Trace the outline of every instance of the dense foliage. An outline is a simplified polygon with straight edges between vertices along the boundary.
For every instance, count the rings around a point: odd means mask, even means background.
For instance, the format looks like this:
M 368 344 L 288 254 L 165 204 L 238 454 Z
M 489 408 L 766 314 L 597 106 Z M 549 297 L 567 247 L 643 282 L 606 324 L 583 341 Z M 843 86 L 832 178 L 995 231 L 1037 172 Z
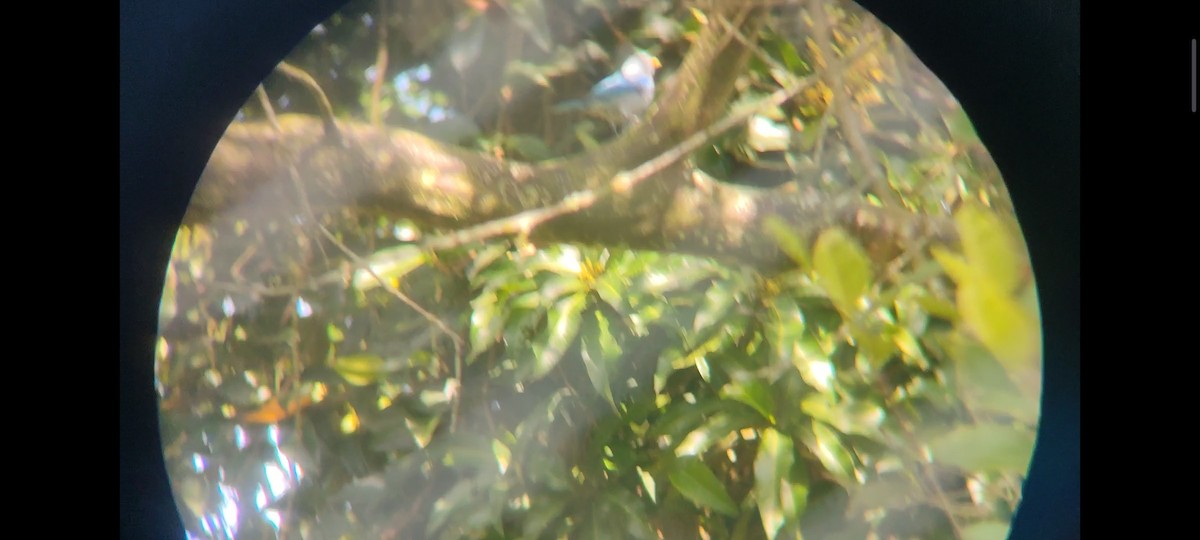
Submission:
M 817 0 L 773 6 L 750 37 L 756 54 L 736 73 L 731 108 L 759 101 L 805 76 L 817 78 L 805 91 L 708 141 L 688 159 L 695 185 L 714 182 L 811 196 L 817 203 L 845 197 L 951 223 L 956 241 L 920 239 L 884 251 L 849 227 L 830 224 L 809 235 L 771 218 L 757 234 L 771 239 L 790 259 L 785 270 L 758 268 L 727 259 L 590 244 L 536 244 L 521 235 L 476 238 L 433 251 L 422 241 L 450 233 L 401 217 L 346 210 L 271 222 L 191 223 L 180 229 L 164 293 L 157 367 L 166 453 L 185 526 L 196 536 L 251 538 L 713 538 L 1003 538 L 1018 504 L 1038 419 L 1041 346 L 1035 288 L 1021 236 L 999 177 L 961 110 L 897 39 L 850 3 Z M 420 131 L 502 159 L 537 161 L 597 149 L 621 130 L 583 117 L 559 118 L 546 113 L 553 101 L 578 94 L 613 68 L 632 41 L 662 57 L 668 78 L 699 32 L 727 22 L 720 10 L 680 2 L 528 0 L 355 2 L 317 30 L 287 61 L 313 77 L 339 118 L 359 118 Z M 320 114 L 320 97 L 288 77 L 273 76 L 242 112 L 240 122 L 266 121 L 285 112 Z M 878 49 L 834 74 L 822 68 L 868 44 Z

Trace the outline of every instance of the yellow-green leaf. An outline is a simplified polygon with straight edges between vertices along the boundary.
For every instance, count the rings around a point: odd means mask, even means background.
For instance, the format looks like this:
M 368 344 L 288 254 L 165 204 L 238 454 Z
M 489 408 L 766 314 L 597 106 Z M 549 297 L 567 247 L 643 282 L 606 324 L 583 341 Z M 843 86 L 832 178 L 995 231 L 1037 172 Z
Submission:
M 334 369 L 348 382 L 357 386 L 364 386 L 375 382 L 384 371 L 385 363 L 380 356 L 372 354 L 352 354 L 354 355 L 339 356 L 334 361 Z
M 426 262 L 426 255 L 417 245 L 403 245 L 398 247 L 380 251 L 368 259 L 368 269 L 361 269 L 356 272 L 353 279 L 353 286 L 362 292 L 381 286 L 380 280 L 389 284 L 393 284 L 405 275 L 418 268 Z
M 813 263 L 819 281 L 829 295 L 830 299 L 841 312 L 847 315 L 857 312 L 859 299 L 866 293 L 871 283 L 872 275 L 869 259 L 859 243 L 843 231 L 835 228 L 822 233 L 814 247 Z
M 966 260 L 959 256 L 943 248 L 934 246 L 931 250 L 931 253 L 947 274 L 953 281 L 960 284 L 971 281 L 971 271 Z
M 956 213 L 955 219 L 967 263 L 980 279 L 992 282 L 997 288 L 1006 293 L 1013 293 L 1022 281 L 1027 271 L 1026 257 L 1008 228 L 994 212 L 977 205 L 966 205 Z
M 1023 308 L 1019 301 L 995 286 L 991 281 L 983 280 L 960 286 L 958 293 L 958 308 L 963 319 L 972 332 L 1010 372 L 1015 374 L 1037 369 L 1041 351 L 1040 325 L 1036 315 Z
M 801 238 L 783 219 L 776 216 L 768 216 L 764 223 L 766 231 L 774 240 L 781 250 L 790 258 L 802 268 L 810 267 L 809 257 Z

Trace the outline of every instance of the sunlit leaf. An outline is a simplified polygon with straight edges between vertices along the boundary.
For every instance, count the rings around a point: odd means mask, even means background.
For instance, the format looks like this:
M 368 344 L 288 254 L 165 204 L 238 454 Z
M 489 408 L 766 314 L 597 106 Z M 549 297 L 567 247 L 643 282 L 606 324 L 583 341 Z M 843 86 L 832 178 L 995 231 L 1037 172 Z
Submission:
M 492 449 L 500 474 L 504 474 L 506 472 L 511 461 L 512 454 L 510 449 L 504 443 L 497 439 L 492 441 Z
M 830 299 L 844 315 L 858 312 L 858 301 L 867 291 L 871 283 L 872 275 L 869 259 L 859 243 L 840 229 L 835 228 L 822 233 L 816 242 L 813 252 L 813 263 L 818 279 L 829 295 Z
M 968 472 L 977 472 L 990 471 L 1026 474 L 1034 446 L 1034 434 L 1027 430 L 1015 427 L 992 424 L 981 424 L 974 426 L 964 426 L 931 441 L 929 447 L 935 461 L 959 467 Z
M 656 483 L 652 475 L 640 467 L 636 467 L 637 471 L 648 496 L 652 503 L 657 503 Z
M 427 255 L 416 245 L 403 245 L 378 252 L 367 259 L 368 268 L 355 271 L 353 282 L 354 287 L 362 291 L 367 291 L 385 284 L 392 284 L 427 262 Z
M 334 361 L 334 369 L 348 382 L 357 386 L 364 386 L 376 382 L 383 373 L 385 368 L 385 362 L 383 358 L 374 354 L 364 353 L 338 356 Z
M 936 246 L 931 249 L 931 253 L 944 270 L 949 277 L 957 283 L 963 283 L 970 282 L 972 278 L 971 270 L 965 258 L 955 254 L 940 246 Z
M 619 313 L 626 313 L 627 302 L 624 295 L 627 293 L 628 283 L 627 279 L 623 274 L 616 272 L 606 272 L 595 281 L 594 289 L 601 299 Z
M 774 540 L 785 520 L 796 518 L 796 510 L 795 493 L 785 493 L 791 489 L 782 488 L 782 484 L 789 483 L 791 469 L 794 461 L 793 444 L 790 438 L 769 427 L 763 431 L 759 448 L 754 464 L 755 494 L 764 531 L 769 539 Z
M 1041 333 L 1036 314 L 1028 311 L 1014 298 L 987 281 L 980 281 L 972 284 L 960 285 L 958 296 L 958 307 L 964 321 L 972 331 L 1006 368 L 1015 372 L 1024 372 L 1037 369 L 1041 351 Z
M 578 293 L 566 297 L 559 301 L 549 313 L 545 345 L 541 348 L 539 356 L 534 359 L 534 366 L 532 377 L 536 379 L 540 378 L 554 369 L 576 337 L 580 323 L 580 313 L 586 305 L 586 294 Z
M 848 400 L 836 401 L 832 395 L 823 393 L 809 394 L 801 400 L 801 410 L 806 414 L 830 425 L 843 433 L 870 436 L 877 434 L 885 415 L 883 410 L 876 405 L 865 400 Z
M 747 130 L 747 142 L 754 151 L 760 152 L 786 151 L 790 145 L 791 139 L 791 131 L 784 125 L 776 123 L 762 116 L 756 115 L 749 122 Z
M 669 481 L 675 488 L 689 500 L 701 508 L 710 508 L 720 513 L 730 516 L 736 516 L 738 511 L 737 506 L 728 493 L 722 483 L 708 467 L 704 462 L 694 457 L 684 457 L 675 462 L 669 474 Z
M 723 407 L 727 410 L 714 415 L 707 421 L 684 437 L 675 450 L 677 456 L 696 456 L 701 455 L 715 443 L 725 438 L 731 433 L 761 424 L 761 418 L 748 409 L 743 408 Z
M 979 280 L 986 280 L 1002 292 L 1013 292 L 1022 281 L 1027 272 L 1026 258 L 1013 236 L 996 213 L 976 205 L 966 205 L 955 214 L 955 221 L 958 228 L 965 257 L 968 263 L 977 274 Z
M 620 354 L 620 349 L 616 344 L 609 331 L 607 317 L 597 309 L 586 316 L 580 334 L 582 359 L 593 387 L 609 404 L 616 411 L 616 406 L 610 385 L 609 368 L 609 363 Z
M 736 302 L 734 291 L 722 284 L 714 284 L 706 291 L 703 305 L 696 314 L 693 323 L 693 332 L 699 333 L 713 325 L 720 323 Z
M 474 358 L 494 345 L 503 334 L 504 319 L 497 313 L 498 303 L 497 293 L 493 291 L 484 291 L 471 300 L 472 311 L 470 321 L 469 337 L 471 348 L 469 360 Z
M 845 447 L 837 433 L 833 430 L 818 422 L 813 422 L 814 443 L 811 449 L 825 468 L 844 482 L 855 481 L 856 477 L 853 459 L 850 453 Z
M 860 358 L 863 358 L 873 371 L 880 369 L 895 353 L 897 349 L 895 344 L 889 335 L 877 329 L 855 324 L 851 333 Z

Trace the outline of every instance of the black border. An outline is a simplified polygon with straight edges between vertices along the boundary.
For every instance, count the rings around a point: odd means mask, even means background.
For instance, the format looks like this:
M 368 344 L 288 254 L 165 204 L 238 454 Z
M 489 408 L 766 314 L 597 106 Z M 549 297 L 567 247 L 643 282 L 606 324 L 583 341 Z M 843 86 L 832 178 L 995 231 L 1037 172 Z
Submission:
M 1025 501 L 1013 525 L 1013 538 L 1064 539 L 1080 537 L 1079 262 L 1080 97 L 1079 0 L 1052 1 L 948 0 L 861 0 L 861 4 L 898 32 L 963 104 L 1007 181 L 1029 243 L 1042 301 L 1046 358 L 1044 411 Z M 254 86 L 307 32 L 345 2 L 338 0 L 206 0 L 199 2 L 121 1 L 120 273 L 121 305 L 120 505 L 122 538 L 183 538 L 162 460 L 150 363 L 164 266 L 175 230 L 213 145 Z

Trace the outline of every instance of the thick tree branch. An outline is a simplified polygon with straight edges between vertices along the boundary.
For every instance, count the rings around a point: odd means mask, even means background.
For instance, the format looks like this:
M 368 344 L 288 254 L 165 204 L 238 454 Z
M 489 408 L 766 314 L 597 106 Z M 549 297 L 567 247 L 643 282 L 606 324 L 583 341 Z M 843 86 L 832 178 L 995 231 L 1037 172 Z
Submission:
M 459 229 L 561 204 L 572 193 L 601 190 L 612 193 L 543 220 L 532 233 L 531 240 L 593 243 L 706 255 L 753 265 L 762 269 L 777 269 L 791 264 L 761 227 L 768 216 L 778 216 L 804 237 L 835 224 L 856 232 L 873 253 L 886 259 L 928 235 L 949 240 L 953 237 L 947 224 L 918 217 L 906 211 L 866 206 L 857 196 L 838 201 L 818 200 L 793 191 L 748 189 L 705 180 L 684 163 L 674 160 L 625 190 L 604 190 L 616 175 L 657 159 L 698 135 L 710 136 L 714 122 L 726 115 L 735 79 L 726 74 L 741 72 L 753 50 L 718 24 L 709 24 L 698 36 L 673 79 L 669 80 L 645 119 L 611 142 L 588 153 L 534 164 L 519 163 L 442 144 L 412 132 L 376 128 L 362 122 L 340 121 L 341 144 L 334 144 L 323 134 L 321 121 L 303 116 L 280 116 L 278 129 L 262 123 L 232 125 L 218 145 L 201 180 L 186 222 L 202 222 L 220 219 L 270 220 L 303 216 L 302 201 L 318 213 L 350 209 L 406 217 L 424 225 Z M 758 10 L 740 8 L 724 15 L 746 35 L 754 35 L 764 18 Z M 303 199 L 290 179 L 293 166 L 301 181 Z

